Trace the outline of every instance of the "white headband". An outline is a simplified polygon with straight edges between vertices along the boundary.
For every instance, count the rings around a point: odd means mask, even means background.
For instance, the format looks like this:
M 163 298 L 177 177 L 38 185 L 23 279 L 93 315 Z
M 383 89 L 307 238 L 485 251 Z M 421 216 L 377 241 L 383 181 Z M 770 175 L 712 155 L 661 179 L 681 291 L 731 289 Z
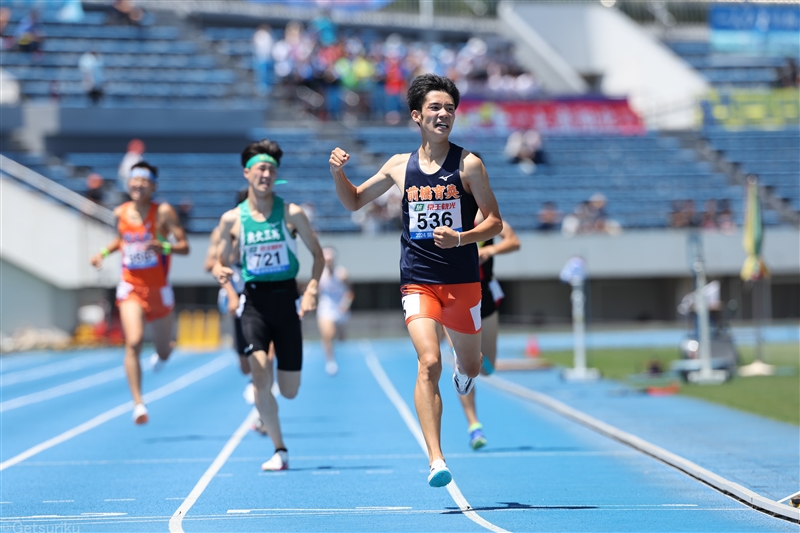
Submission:
M 142 167 L 138 167 L 131 170 L 130 178 L 145 178 L 154 181 L 155 177 L 149 169 Z

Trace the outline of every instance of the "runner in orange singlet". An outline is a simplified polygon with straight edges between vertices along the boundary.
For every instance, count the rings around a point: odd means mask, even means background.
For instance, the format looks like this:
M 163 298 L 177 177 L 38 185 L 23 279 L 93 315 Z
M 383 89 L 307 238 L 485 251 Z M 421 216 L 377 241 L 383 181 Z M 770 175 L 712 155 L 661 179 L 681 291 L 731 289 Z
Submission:
M 188 241 L 174 208 L 167 203 L 157 204 L 151 200 L 156 187 L 157 169 L 143 161 L 132 166 L 128 186 L 131 199 L 114 210 L 118 223 L 118 236 L 108 247 L 104 248 L 90 260 L 97 269 L 101 267 L 105 257 L 119 249 L 122 253 L 122 279 L 117 288 L 116 297 L 125 338 L 125 367 L 134 403 L 133 417 L 136 424 L 145 424 L 148 420 L 148 413 L 141 394 L 141 370 L 139 359 L 141 353 L 145 321 L 152 323 L 156 352 L 150 359 L 153 370 L 158 371 L 168 359 L 173 347 L 172 341 L 174 294 L 167 280 L 171 253 L 184 255 L 189 253 Z M 167 240 L 172 235 L 173 241 Z

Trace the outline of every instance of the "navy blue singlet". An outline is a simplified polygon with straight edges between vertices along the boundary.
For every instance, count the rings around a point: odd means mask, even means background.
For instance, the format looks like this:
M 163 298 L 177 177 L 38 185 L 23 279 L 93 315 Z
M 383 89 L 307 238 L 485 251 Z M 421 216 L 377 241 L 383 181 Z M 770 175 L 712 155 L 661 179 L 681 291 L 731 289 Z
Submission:
M 480 281 L 477 247 L 474 243 L 447 249 L 435 247 L 432 230 L 444 224 L 459 232 L 473 229 L 478 207 L 473 196 L 465 192 L 459 169 L 463 148 L 451 143 L 447 157 L 440 170 L 432 174 L 426 174 L 420 168 L 417 150 L 412 153 L 407 164 L 402 204 L 403 232 L 401 238 L 401 257 L 400 262 L 401 284 L 460 284 Z

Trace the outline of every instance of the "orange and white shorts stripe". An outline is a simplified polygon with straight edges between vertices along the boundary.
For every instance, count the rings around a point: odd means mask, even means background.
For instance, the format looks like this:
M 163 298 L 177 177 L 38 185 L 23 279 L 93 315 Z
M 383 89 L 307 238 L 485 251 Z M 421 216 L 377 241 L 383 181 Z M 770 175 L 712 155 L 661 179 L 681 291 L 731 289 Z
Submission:
M 480 282 L 459 284 L 406 284 L 401 287 L 402 302 L 406 324 L 417 318 L 431 318 L 447 328 L 457 332 L 468 334 L 474 334 L 481 331 L 481 286 Z

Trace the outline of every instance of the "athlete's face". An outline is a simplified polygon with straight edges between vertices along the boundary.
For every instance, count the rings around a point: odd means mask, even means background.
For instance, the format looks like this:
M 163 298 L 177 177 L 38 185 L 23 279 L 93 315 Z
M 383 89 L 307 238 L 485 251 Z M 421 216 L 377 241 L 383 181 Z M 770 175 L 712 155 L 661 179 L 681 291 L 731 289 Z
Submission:
M 424 131 L 431 135 L 447 137 L 452 129 L 455 116 L 455 105 L 453 99 L 448 93 L 440 91 L 432 91 L 427 94 L 421 110 L 412 112 L 412 119 L 416 121 Z
M 133 177 L 128 180 L 128 187 L 130 196 L 133 201 L 149 201 L 155 189 L 155 183 L 148 178 L 140 177 Z
M 273 165 L 267 162 L 260 162 L 248 168 L 244 168 L 244 175 L 249 183 L 252 190 L 258 195 L 265 195 L 272 192 L 277 176 L 277 168 Z

